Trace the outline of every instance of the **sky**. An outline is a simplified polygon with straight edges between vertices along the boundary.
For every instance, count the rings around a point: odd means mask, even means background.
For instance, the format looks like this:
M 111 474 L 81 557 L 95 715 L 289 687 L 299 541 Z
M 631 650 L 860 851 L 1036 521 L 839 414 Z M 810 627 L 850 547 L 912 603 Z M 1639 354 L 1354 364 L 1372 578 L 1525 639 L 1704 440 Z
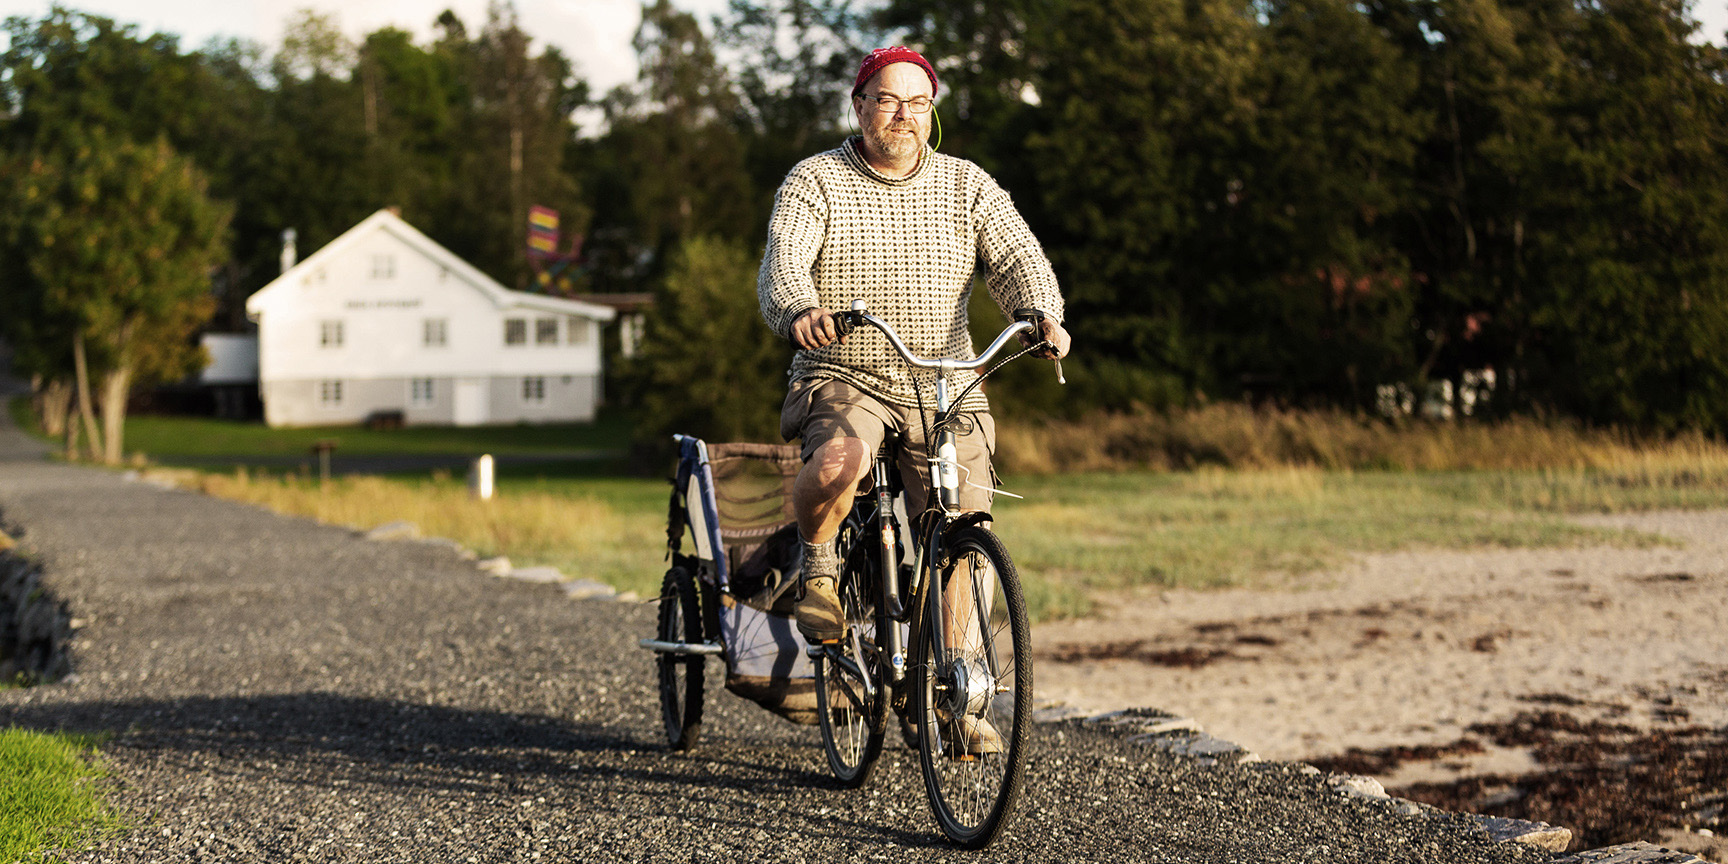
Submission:
M 446 8 L 454 10 L 473 33 L 485 23 L 487 0 L 61 0 L 72 8 L 138 25 L 142 31 L 180 35 L 182 49 L 195 49 L 213 37 L 239 37 L 263 44 L 272 51 L 279 46 L 285 22 L 299 9 L 310 8 L 334 16 L 341 29 L 354 40 L 385 26 L 395 26 L 415 34 L 423 44 L 433 35 L 432 21 Z M 522 28 L 539 42 L 553 44 L 572 60 L 597 95 L 636 77 L 635 54 L 630 42 L 640 18 L 640 0 L 514 0 Z M 1694 0 L 1693 13 L 1703 25 L 1699 36 L 1721 45 L 1728 27 L 1728 0 Z M 0 0 L 0 17 L 15 15 L 40 17 L 47 13 L 51 0 Z M 705 21 L 725 9 L 725 0 L 673 0 Z

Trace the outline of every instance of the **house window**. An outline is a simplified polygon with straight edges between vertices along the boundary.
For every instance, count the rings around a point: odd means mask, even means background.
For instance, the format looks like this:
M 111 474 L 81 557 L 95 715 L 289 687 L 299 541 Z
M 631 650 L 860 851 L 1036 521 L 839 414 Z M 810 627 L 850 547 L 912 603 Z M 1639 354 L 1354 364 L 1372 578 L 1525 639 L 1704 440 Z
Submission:
M 395 274 L 394 256 L 390 254 L 373 254 L 372 259 L 372 279 L 393 279 Z
M 558 320 L 554 318 L 537 318 L 535 324 L 535 340 L 537 345 L 557 345 L 559 340 L 558 327 Z
M 522 318 L 509 318 L 505 320 L 504 341 L 507 346 L 527 344 L 527 321 Z
M 568 343 L 573 345 L 578 344 L 586 344 L 589 340 L 589 330 L 586 319 L 575 316 L 570 316 L 567 323 L 568 331 Z
M 338 380 L 322 380 L 319 386 L 319 401 L 322 406 L 339 406 L 342 402 L 342 382 Z
M 433 404 L 435 400 L 434 380 L 430 378 L 416 378 L 411 380 L 411 404 L 418 406 L 427 406 Z
M 423 342 L 426 347 L 445 347 L 447 343 L 447 319 L 425 319 L 423 323 Z
M 543 403 L 545 399 L 545 378 L 541 376 L 531 376 L 523 378 L 523 401 L 527 403 Z
M 320 322 L 320 346 L 324 348 L 338 348 L 342 346 L 344 341 L 344 331 L 343 320 L 326 320 Z

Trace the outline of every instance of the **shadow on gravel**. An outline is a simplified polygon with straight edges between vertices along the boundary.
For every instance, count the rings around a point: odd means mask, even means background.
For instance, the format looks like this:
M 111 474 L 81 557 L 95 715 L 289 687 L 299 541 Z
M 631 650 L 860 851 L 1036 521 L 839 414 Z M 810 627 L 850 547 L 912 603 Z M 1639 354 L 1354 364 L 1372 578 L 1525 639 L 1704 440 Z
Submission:
M 101 749 L 120 766 L 127 785 L 185 784 L 197 778 L 222 777 L 224 786 L 297 813 L 340 790 L 388 799 L 484 801 L 506 809 L 531 796 L 562 812 L 607 819 L 611 813 L 632 822 L 658 819 L 660 824 L 699 823 L 704 835 L 750 837 L 770 818 L 791 819 L 799 836 L 841 843 L 894 843 L 906 848 L 946 848 L 934 831 L 909 829 L 873 811 L 854 795 L 827 797 L 838 787 L 810 747 L 739 733 L 689 755 L 669 752 L 655 730 L 601 726 L 538 715 L 464 709 L 322 692 L 247 697 L 199 698 L 0 706 L 0 725 L 113 735 Z M 913 765 L 903 753 L 891 755 L 909 800 L 923 801 Z
M 315 692 L 252 697 L 198 698 L 16 706 L 0 715 L 0 722 L 39 729 L 113 734 L 111 747 L 184 754 L 195 762 L 200 755 L 219 756 L 224 762 L 267 763 L 287 770 L 275 775 L 291 782 L 325 784 L 334 779 L 387 786 L 464 790 L 494 789 L 501 780 L 558 780 L 627 779 L 680 786 L 687 795 L 691 772 L 702 772 L 702 781 L 754 793 L 769 789 L 822 787 L 827 776 L 748 760 L 671 757 L 657 738 L 644 737 L 638 730 L 579 723 L 545 716 L 465 709 L 330 693 Z M 651 763 L 642 757 L 668 757 Z

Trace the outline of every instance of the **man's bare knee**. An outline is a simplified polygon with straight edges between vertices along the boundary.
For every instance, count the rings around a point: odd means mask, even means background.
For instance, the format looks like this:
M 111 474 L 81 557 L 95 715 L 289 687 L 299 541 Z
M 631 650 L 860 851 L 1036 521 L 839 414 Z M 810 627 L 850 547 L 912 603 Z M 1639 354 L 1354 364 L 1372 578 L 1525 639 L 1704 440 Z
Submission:
M 825 500 L 834 500 L 852 493 L 861 479 L 869 472 L 870 452 L 864 441 L 856 438 L 833 438 L 818 447 L 801 473 L 800 478 L 805 484 L 808 492 Z
M 863 441 L 853 438 L 835 438 L 818 447 L 801 471 L 794 486 L 793 499 L 801 537 L 808 542 L 821 543 L 832 539 L 850 505 L 850 498 L 862 478 L 868 473 L 871 453 Z

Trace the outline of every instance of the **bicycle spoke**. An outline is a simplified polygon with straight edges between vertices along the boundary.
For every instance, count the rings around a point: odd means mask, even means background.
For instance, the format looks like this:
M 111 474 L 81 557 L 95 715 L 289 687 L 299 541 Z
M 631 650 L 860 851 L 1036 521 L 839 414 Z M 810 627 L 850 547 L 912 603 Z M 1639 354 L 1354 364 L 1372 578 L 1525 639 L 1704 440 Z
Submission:
M 951 566 L 944 572 L 937 603 L 935 625 L 919 636 L 918 657 L 929 673 L 920 675 L 920 718 L 928 739 L 919 751 L 932 806 L 944 834 L 961 845 L 976 848 L 989 843 L 999 831 L 1017 795 L 1025 760 L 1024 741 L 1030 710 L 1030 668 L 1023 665 L 1030 635 L 1013 566 L 993 534 L 983 529 L 969 528 L 956 533 Z
M 819 716 L 825 752 L 836 777 L 847 786 L 860 785 L 867 779 L 880 752 L 886 719 L 886 697 L 882 688 L 874 639 L 873 606 L 864 595 L 860 571 L 869 563 L 864 556 L 852 556 L 837 587 L 849 634 L 837 644 L 829 645 L 818 655 L 816 665 Z

